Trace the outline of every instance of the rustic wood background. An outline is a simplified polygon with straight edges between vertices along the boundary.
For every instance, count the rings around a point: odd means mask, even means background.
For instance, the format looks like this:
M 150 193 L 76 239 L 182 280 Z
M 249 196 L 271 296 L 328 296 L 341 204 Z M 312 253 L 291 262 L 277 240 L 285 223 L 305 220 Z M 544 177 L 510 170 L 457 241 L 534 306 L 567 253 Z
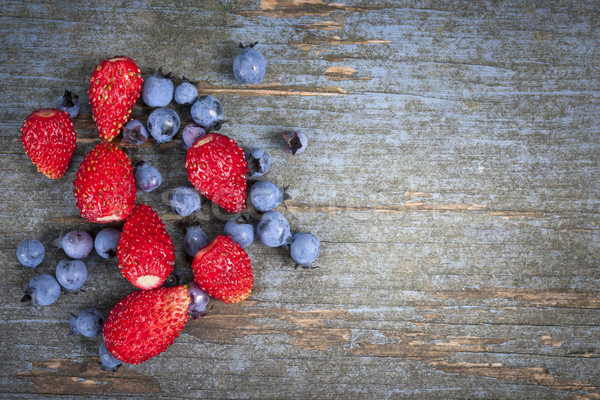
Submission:
M 437 398 L 600 399 L 600 98 L 600 5 L 599 1 L 473 2 L 330 0 L 178 1 L 77 2 L 2 0 L 0 4 L 0 136 L 1 295 L 0 322 L 0 398 L 26 399 L 49 396 L 64 398 Z M 134 288 L 120 275 L 115 260 L 105 261 L 94 253 L 86 260 L 90 276 L 83 293 L 62 295 L 52 306 L 36 308 L 19 301 L 33 272 L 18 266 L 15 253 L 19 243 L 30 236 L 46 243 L 47 255 L 39 270 L 51 273 L 64 254 L 48 245 L 62 231 L 78 228 L 94 233 L 103 228 L 80 219 L 72 193 L 72 180 L 85 154 L 99 141 L 87 101 L 87 80 L 98 61 L 118 54 L 133 57 L 146 76 L 159 67 L 196 80 L 201 93 L 216 95 L 224 105 L 227 122 L 222 130 L 245 147 L 266 147 L 274 160 L 266 179 L 289 186 L 293 199 L 283 211 L 294 229 L 310 231 L 323 241 L 317 270 L 295 269 L 285 249 L 269 249 L 255 242 L 249 249 L 257 279 L 251 298 L 235 306 L 212 300 L 210 316 L 189 323 L 167 352 L 139 366 L 124 366 L 115 373 L 102 372 L 96 362 L 100 338 L 86 338 L 69 334 L 69 315 L 94 306 L 105 312 Z M 38 174 L 21 146 L 19 128 L 26 115 L 35 109 L 53 106 L 65 87 L 75 91 L 83 99 L 82 112 L 74 121 L 78 137 L 77 149 L 65 178 L 53 182 Z M 182 249 L 183 226 L 199 220 L 211 238 L 222 233 L 224 218 L 207 205 L 197 215 L 182 219 L 164 202 L 171 188 L 187 183 L 180 133 L 173 144 L 126 149 L 133 161 L 145 160 L 158 166 L 165 180 L 157 191 L 137 197 L 159 211 L 176 246 L 177 267 L 190 280 L 190 261 Z M 263 84 L 243 86 L 235 82 L 231 68 L 239 41 L 257 41 L 269 64 Z M 305 153 L 295 157 L 283 152 L 281 134 L 299 129 L 307 133 L 311 144 Z M 139 102 L 133 114 L 144 119 L 150 111 Z M 191 121 L 187 108 L 177 107 L 185 124 Z

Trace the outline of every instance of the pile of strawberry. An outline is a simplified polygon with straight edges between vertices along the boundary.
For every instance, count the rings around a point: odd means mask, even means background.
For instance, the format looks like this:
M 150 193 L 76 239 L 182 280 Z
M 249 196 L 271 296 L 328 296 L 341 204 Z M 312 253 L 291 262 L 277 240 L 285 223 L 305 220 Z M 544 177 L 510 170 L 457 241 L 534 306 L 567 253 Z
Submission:
M 93 118 L 102 139 L 85 157 L 78 170 L 73 183 L 77 209 L 88 222 L 103 224 L 119 221 L 125 221 L 117 249 L 118 264 L 122 275 L 140 290 L 131 293 L 115 305 L 104 324 L 103 331 L 105 346 L 113 356 L 124 362 L 138 364 L 164 351 L 180 333 L 190 315 L 194 318 L 199 315 L 194 309 L 194 299 L 199 288 L 212 297 L 230 303 L 243 301 L 250 295 L 254 280 L 250 259 L 242 247 L 228 236 L 219 236 L 196 254 L 192 263 L 194 283 L 172 287 L 161 286 L 173 271 L 175 258 L 174 247 L 159 215 L 148 204 L 136 204 L 136 188 L 131 160 L 119 146 L 111 142 L 122 130 L 139 96 L 143 81 L 140 70 L 133 60 L 127 57 L 115 57 L 101 62 L 95 69 L 89 81 L 89 95 Z M 233 139 L 219 133 L 209 133 L 196 142 L 187 153 L 186 166 L 190 182 L 205 196 L 228 212 L 240 212 L 245 207 L 247 187 L 246 181 L 247 167 L 243 151 Z M 43 109 L 32 112 L 25 120 L 21 129 L 24 149 L 39 171 L 52 180 L 64 176 L 75 149 L 76 136 L 69 113 L 58 109 Z

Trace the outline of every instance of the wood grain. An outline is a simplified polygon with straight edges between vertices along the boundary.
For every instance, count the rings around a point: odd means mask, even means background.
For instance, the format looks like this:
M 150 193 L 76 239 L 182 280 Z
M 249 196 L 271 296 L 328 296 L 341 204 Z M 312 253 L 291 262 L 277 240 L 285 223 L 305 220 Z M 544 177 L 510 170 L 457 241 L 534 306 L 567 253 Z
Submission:
M 600 109 L 600 2 L 533 2 L 503 1 L 457 2 L 287 0 L 178 2 L 139 1 L 111 3 L 0 0 L 0 86 L 4 101 L 0 103 L 0 215 L 1 219 L 0 398 L 274 398 L 565 399 L 600 399 Z M 248 249 L 255 272 L 255 287 L 249 300 L 234 306 L 212 301 L 209 316 L 189 323 L 168 351 L 138 366 L 126 365 L 114 373 L 103 372 L 96 363 L 101 338 L 85 338 L 69 334 L 69 315 L 93 306 L 105 313 L 133 288 L 119 273 L 115 259 L 106 261 L 94 253 L 85 260 L 90 274 L 84 292 L 63 294 L 53 306 L 35 308 L 19 301 L 33 272 L 19 266 L 14 252 L 21 241 L 32 236 L 46 244 L 46 257 L 38 271 L 51 273 L 64 254 L 49 245 L 63 231 L 77 228 L 96 233 L 103 227 L 85 222 L 76 209 L 71 185 L 83 157 L 99 141 L 88 104 L 87 79 L 99 60 L 120 54 L 134 58 L 146 77 L 158 68 L 191 78 L 201 93 L 217 96 L 224 106 L 226 122 L 222 130 L 246 148 L 265 147 L 273 157 L 272 168 L 264 178 L 290 187 L 291 201 L 277 209 L 287 216 L 293 229 L 315 233 L 323 243 L 316 270 L 297 269 L 285 249 L 252 244 Z M 53 182 L 38 174 L 21 147 L 18 128 L 33 109 L 52 106 L 65 87 L 77 92 L 83 101 L 81 114 L 74 119 L 78 147 L 65 177 Z M 207 203 L 200 212 L 183 219 L 169 210 L 168 193 L 177 185 L 189 185 L 185 170 L 185 154 L 179 133 L 171 144 L 124 147 L 134 163 L 143 160 L 157 166 L 165 179 L 157 191 L 137 195 L 160 213 L 175 244 L 177 269 L 191 281 L 190 259 L 183 251 L 184 226 L 200 222 L 211 239 L 222 233 L 227 216 Z M 240 42 L 256 42 L 268 61 L 266 79 L 259 85 L 239 85 L 230 70 Z M 309 149 L 297 157 L 283 151 L 282 133 L 303 130 L 309 137 Z M 132 115 L 145 121 L 150 110 L 139 100 Z M 191 122 L 188 108 L 175 105 L 184 125 Z

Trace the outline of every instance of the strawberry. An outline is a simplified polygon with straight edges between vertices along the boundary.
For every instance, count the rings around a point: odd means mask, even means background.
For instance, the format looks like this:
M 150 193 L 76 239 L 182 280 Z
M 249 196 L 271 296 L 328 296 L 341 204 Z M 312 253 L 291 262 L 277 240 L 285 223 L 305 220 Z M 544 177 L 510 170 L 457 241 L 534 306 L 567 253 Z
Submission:
M 173 270 L 175 258 L 174 247 L 162 221 L 156 212 L 150 207 L 145 204 L 138 204 L 125 222 L 117 248 L 118 264 L 124 277 L 128 279 L 134 286 L 144 290 L 153 289 L 163 284 Z
M 165 351 L 170 344 L 172 344 L 186 324 L 191 301 L 191 297 L 186 286 L 178 286 L 176 287 L 161 287 L 153 290 L 143 291 L 137 291 L 129 294 L 115 305 L 104 324 L 103 329 L 104 342 L 107 349 L 113 356 L 124 362 L 138 364 Z
M 40 172 L 50 179 L 57 179 L 62 177 L 65 173 L 76 147 L 76 134 L 73 129 L 73 124 L 68 113 L 57 109 L 41 109 L 33 112 L 26 117 L 21 128 L 21 140 L 26 153 Z
M 105 140 L 110 141 L 119 134 L 120 130 L 128 120 L 132 110 L 140 94 L 143 79 L 139 68 L 131 58 L 121 56 L 104 60 L 95 68 L 89 82 L 90 86 L 88 93 L 92 110 L 92 116 L 98 128 L 100 137 Z
M 102 141 L 86 155 L 77 172 L 75 181 L 73 182 L 77 208 L 79 209 L 82 217 L 91 222 L 102 223 L 124 220 L 132 211 L 135 203 L 136 191 L 132 164 L 129 158 L 117 145 Z
M 188 150 L 186 164 L 189 179 L 201 193 L 228 212 L 234 213 L 239 212 L 244 208 L 247 194 L 246 174 L 248 170 L 243 150 L 237 144 L 234 140 L 218 133 L 210 133 L 199 140 Z
M 250 295 L 253 285 L 254 277 L 250 259 L 240 245 L 232 240 L 229 236 L 221 235 L 198 252 L 193 259 L 192 266 L 195 282 L 210 296 L 221 300 L 227 303 L 236 303 L 244 300 Z

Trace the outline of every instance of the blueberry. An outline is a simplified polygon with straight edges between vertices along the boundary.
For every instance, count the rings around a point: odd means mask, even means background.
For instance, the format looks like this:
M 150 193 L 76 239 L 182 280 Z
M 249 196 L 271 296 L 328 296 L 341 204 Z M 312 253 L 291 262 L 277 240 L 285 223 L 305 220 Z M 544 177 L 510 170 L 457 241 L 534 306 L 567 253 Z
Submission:
M 159 144 L 171 141 L 173 137 L 178 131 L 180 127 L 180 119 L 178 115 L 174 110 L 166 108 L 158 108 L 151 113 L 148 118 L 147 125 L 151 135 L 156 141 Z
M 70 117 L 72 118 L 76 117 L 79 113 L 80 109 L 80 102 L 78 96 L 65 88 L 64 94 L 57 99 L 56 107 L 60 109 L 69 113 Z
M 26 267 L 33 268 L 37 267 L 43 260 L 45 255 L 45 249 L 42 243 L 36 240 L 32 239 L 27 239 L 20 244 L 17 249 L 17 257 L 22 266 Z
M 244 248 L 250 245 L 254 241 L 255 233 L 255 229 L 253 225 L 248 222 L 247 218 L 243 217 L 239 217 L 230 219 L 225 225 L 224 229 L 224 233 L 232 238 L 232 240 L 240 244 L 241 247 Z
M 198 96 L 198 92 L 195 86 L 188 81 L 184 81 L 175 89 L 174 99 L 176 103 L 184 105 L 188 104 L 193 104 L 196 100 Z
M 207 245 L 209 241 L 207 236 L 199 225 L 194 226 L 186 227 L 186 233 L 184 239 L 184 248 L 186 252 L 190 257 L 194 257 L 199 250 Z
M 102 257 L 106 259 L 109 255 L 114 256 L 116 255 L 117 246 L 120 238 L 121 232 L 120 230 L 113 228 L 104 228 L 98 232 L 94 240 L 94 246 L 97 253 Z
M 285 140 L 287 144 L 284 148 L 285 151 L 291 150 L 293 155 L 300 154 L 305 151 L 308 144 L 308 140 L 305 134 L 301 132 L 295 132 L 292 134 L 284 134 L 282 135 Z
M 52 304 L 57 300 L 60 294 L 60 286 L 54 277 L 48 274 L 40 274 L 35 276 L 30 280 L 26 294 L 21 301 L 26 301 L 31 300 L 36 305 L 43 306 Z
M 126 123 L 123 128 L 123 141 L 128 144 L 136 146 L 141 144 L 147 141 L 148 137 L 148 132 L 146 128 L 142 122 L 136 119 L 134 119 Z
M 282 201 L 290 197 L 284 193 L 284 189 L 269 181 L 258 181 L 252 185 L 249 196 L 253 206 L 258 212 L 264 212 L 272 210 L 278 206 Z
M 309 268 L 311 263 L 315 261 L 318 257 L 320 249 L 320 242 L 314 235 L 303 232 L 297 232 L 293 237 L 290 247 L 291 256 L 295 260 L 297 264 L 305 268 Z
M 101 367 L 103 371 L 109 370 L 113 372 L 123 363 L 113 356 L 106 348 L 104 343 L 102 343 L 99 348 L 99 355 Z
M 274 210 L 267 212 L 263 215 L 258 223 L 256 231 L 258 237 L 265 246 L 272 247 L 277 247 L 291 242 L 291 236 L 289 224 L 286 218 L 280 213 Z
M 105 321 L 103 314 L 98 310 L 94 308 L 83 310 L 78 316 L 73 317 L 70 322 L 71 329 L 74 334 L 80 334 L 86 337 L 95 337 L 102 332 L 102 328 Z
M 223 108 L 219 100 L 212 96 L 208 95 L 198 97 L 198 98 L 191 108 L 191 115 L 196 124 L 206 129 L 211 128 L 217 130 L 219 129 L 223 118 Z
M 59 238 L 53 242 L 53 245 L 62 248 L 69 257 L 76 259 L 82 259 L 88 256 L 92 249 L 93 245 L 93 240 L 90 234 L 84 231 L 78 230 L 74 230 Z
M 191 318 L 194 319 L 207 315 L 207 311 L 206 307 L 209 301 L 209 297 L 207 293 L 200 289 L 200 288 L 196 283 L 192 282 L 188 288 L 188 293 L 191 299 L 188 312 L 191 314 Z
M 206 135 L 205 129 L 195 124 L 189 124 L 184 127 L 182 134 L 184 143 L 185 150 L 190 148 L 195 142 Z
M 160 186 L 162 182 L 162 177 L 159 171 L 154 167 L 146 163 L 142 162 L 136 166 L 135 173 L 135 181 L 137 186 L 144 192 L 150 192 Z
M 246 153 L 246 159 L 248 166 L 249 171 L 248 176 L 253 178 L 262 176 L 268 171 L 271 164 L 271 157 L 266 150 L 261 148 L 257 148 L 250 151 Z
M 200 196 L 196 190 L 192 188 L 183 186 L 179 186 L 174 189 L 170 197 L 170 204 L 173 210 L 182 217 L 186 217 L 199 210 L 202 205 Z
M 233 65 L 233 70 L 235 77 L 239 82 L 253 84 L 259 84 L 263 79 L 266 72 L 266 62 L 264 56 L 253 47 L 258 43 L 247 45 L 240 44 L 242 51 L 235 57 Z
M 75 291 L 80 289 L 86 281 L 88 273 L 85 264 L 80 260 L 70 260 L 62 259 L 56 267 L 56 273 L 55 271 L 56 278 L 60 285 L 67 290 Z
M 160 67 L 157 73 L 145 79 L 142 86 L 142 93 L 141 93 L 143 101 L 150 107 L 166 107 L 171 101 L 173 99 L 174 87 L 173 83 L 170 78 L 170 73 L 165 75 Z

